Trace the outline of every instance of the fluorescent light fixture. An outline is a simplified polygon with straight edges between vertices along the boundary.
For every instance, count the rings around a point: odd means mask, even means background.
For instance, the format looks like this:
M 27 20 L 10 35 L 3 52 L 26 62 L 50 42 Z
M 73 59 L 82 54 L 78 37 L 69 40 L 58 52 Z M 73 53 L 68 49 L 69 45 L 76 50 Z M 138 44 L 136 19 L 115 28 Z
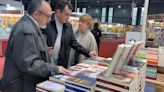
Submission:
M 121 5 L 119 5 L 118 8 L 121 8 Z
M 7 7 L 10 7 L 10 4 L 6 4 Z

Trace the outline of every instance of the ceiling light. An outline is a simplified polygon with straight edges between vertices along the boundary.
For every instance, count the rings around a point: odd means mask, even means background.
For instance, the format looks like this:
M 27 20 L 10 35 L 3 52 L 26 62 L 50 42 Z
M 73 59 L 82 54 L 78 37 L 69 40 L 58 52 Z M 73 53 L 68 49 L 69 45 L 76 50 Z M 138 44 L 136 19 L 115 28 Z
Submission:
M 119 5 L 118 8 L 121 8 L 121 5 Z
M 10 7 L 10 4 L 6 4 L 7 7 Z
M 98 0 L 95 2 L 99 3 L 101 1 Z

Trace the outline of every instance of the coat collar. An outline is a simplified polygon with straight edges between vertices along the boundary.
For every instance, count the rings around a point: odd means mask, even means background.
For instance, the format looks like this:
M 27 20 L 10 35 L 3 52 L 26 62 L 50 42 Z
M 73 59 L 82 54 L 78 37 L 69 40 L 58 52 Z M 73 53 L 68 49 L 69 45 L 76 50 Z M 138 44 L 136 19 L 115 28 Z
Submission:
M 40 34 L 38 35 L 42 35 L 42 31 L 41 30 L 37 25 L 28 15 L 24 15 L 24 18 L 30 19 L 29 20 L 36 29 L 36 31 Z

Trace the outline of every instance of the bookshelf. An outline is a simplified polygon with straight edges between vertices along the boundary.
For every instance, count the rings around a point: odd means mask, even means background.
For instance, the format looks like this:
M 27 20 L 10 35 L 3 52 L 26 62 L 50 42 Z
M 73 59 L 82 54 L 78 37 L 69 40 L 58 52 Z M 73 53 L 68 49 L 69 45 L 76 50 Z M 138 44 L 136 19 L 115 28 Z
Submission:
M 162 88 L 163 91 L 161 92 L 164 92 L 164 66 L 163 61 L 164 61 L 163 57 L 164 53 L 164 49 L 160 47 L 158 48 L 144 48 L 140 49 L 137 53 L 139 54 L 136 54 L 136 58 L 142 58 L 147 60 L 147 68 L 148 66 L 147 71 L 147 75 L 148 73 L 147 77 L 151 79 L 146 79 L 147 82 L 155 85 L 159 85 L 162 86 L 163 90 Z M 156 77 L 154 76 L 155 74 L 156 76 Z M 154 62 L 151 61 L 153 60 Z
M 146 79 L 146 83 L 147 82 L 155 84 L 163 85 L 164 88 L 164 83 L 160 81 L 150 79 Z

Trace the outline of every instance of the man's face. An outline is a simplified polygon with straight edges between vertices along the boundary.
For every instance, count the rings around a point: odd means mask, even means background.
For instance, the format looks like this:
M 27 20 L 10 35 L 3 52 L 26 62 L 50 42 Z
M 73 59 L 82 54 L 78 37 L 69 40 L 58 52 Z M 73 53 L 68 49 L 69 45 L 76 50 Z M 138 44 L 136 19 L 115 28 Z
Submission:
M 35 11 L 37 12 L 37 21 L 41 29 L 42 28 L 46 28 L 47 24 L 47 22 L 48 24 L 51 19 L 51 16 L 52 12 L 51 7 L 46 3 L 42 3 L 44 4 L 43 7 L 42 6 L 39 10 Z
M 69 18 L 71 13 L 72 13 L 72 10 L 68 8 L 70 7 L 66 6 L 65 7 L 63 11 L 62 11 L 58 9 L 56 14 L 57 14 L 58 21 L 62 23 L 66 23 L 67 22 Z
M 40 12 L 39 23 L 41 28 L 46 28 L 47 24 L 47 22 L 48 24 L 51 19 L 51 15 L 52 13 L 47 11 L 47 12 L 42 11 L 38 11 Z

